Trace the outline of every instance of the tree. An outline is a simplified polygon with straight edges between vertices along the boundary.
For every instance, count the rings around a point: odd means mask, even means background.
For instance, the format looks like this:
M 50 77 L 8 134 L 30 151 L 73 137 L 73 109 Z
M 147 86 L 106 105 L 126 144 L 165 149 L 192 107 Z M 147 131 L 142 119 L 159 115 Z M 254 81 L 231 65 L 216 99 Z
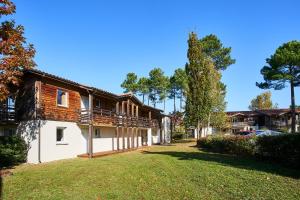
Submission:
M 163 71 L 159 68 L 153 68 L 149 73 L 149 98 L 155 108 L 158 101 L 162 101 L 164 99 L 161 99 L 163 91 L 167 86 L 166 76 L 165 76 Z
M 175 70 L 173 75 L 170 78 L 169 98 L 169 99 L 173 99 L 173 103 L 174 109 L 173 111 L 175 114 L 176 110 L 176 98 L 179 98 L 180 100 L 180 111 L 181 111 L 183 99 L 186 93 L 187 87 L 187 76 L 185 70 L 181 68 L 179 68 Z
M 268 91 L 263 93 L 262 93 L 254 98 L 253 100 L 252 98 L 249 108 L 249 110 L 258 110 L 269 109 L 273 109 L 277 107 L 276 104 L 274 106 L 270 96 L 272 95 L 270 91 Z
M 141 96 L 142 94 L 143 104 L 145 100 L 145 95 L 149 95 L 149 79 L 145 77 L 141 77 L 138 82 L 137 84 L 138 86 L 138 91 Z M 149 106 L 149 102 L 148 100 L 148 104 Z
M 217 88 L 220 84 L 219 85 L 220 78 L 220 74 L 216 69 L 211 59 L 203 52 L 202 45 L 199 41 L 195 33 L 190 33 L 188 43 L 188 59 L 189 61 L 186 65 L 186 71 L 188 79 L 188 88 L 186 106 L 186 122 L 191 125 L 196 126 L 198 131 L 200 131 L 200 128 L 207 126 L 209 124 L 211 115 L 216 99 L 215 95 L 218 91 L 217 92 Z
M 176 77 L 174 75 L 170 77 L 170 85 L 168 93 L 169 93 L 168 98 L 173 100 L 173 113 L 176 113 L 176 97 L 177 97 L 179 88 L 176 81 Z
M 231 47 L 223 47 L 223 45 L 216 35 L 211 34 L 207 36 L 206 36 L 198 41 L 202 44 L 202 51 L 209 57 L 210 57 L 213 62 L 214 65 L 217 70 L 226 70 L 228 67 L 229 66 L 235 63 L 235 59 L 232 59 L 230 54 L 231 52 Z
M 20 25 L 16 25 L 13 20 L 6 20 L 1 22 L 0 31 L 0 101 L 7 99 L 10 94 L 14 94 L 21 82 L 21 78 L 23 74 L 23 71 L 35 67 L 35 62 L 34 64 L 33 58 L 35 54 L 35 50 L 32 44 L 27 44 L 24 36 L 24 27 Z M 15 13 L 17 7 L 9 0 L 0 0 L 0 18 Z
M 294 87 L 300 86 L 300 79 L 299 81 L 300 73 L 300 41 L 289 41 L 291 42 L 285 43 L 278 48 L 273 55 L 266 59 L 267 65 L 261 69 L 261 73 L 263 76 L 265 82 L 257 83 L 256 84 L 258 87 L 264 89 L 268 89 L 272 88 L 276 90 L 280 90 L 286 87 L 287 82 L 290 86 L 291 96 L 291 102 L 292 124 L 292 133 L 295 133 L 295 124 L 296 120 L 295 113 L 295 100 Z
M 129 92 L 133 92 L 131 93 L 136 94 L 137 90 L 138 90 L 137 75 L 134 73 L 128 73 L 126 76 L 126 78 L 121 85 L 122 88 L 124 88 L 126 93 Z

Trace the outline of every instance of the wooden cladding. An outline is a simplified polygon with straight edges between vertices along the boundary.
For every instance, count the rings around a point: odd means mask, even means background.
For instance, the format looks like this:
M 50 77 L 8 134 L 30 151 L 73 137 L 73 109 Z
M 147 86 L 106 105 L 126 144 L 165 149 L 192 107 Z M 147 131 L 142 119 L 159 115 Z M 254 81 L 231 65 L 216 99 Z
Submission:
M 43 118 L 48 119 L 46 120 L 68 121 L 72 121 L 77 122 L 79 119 L 79 115 L 78 111 L 80 110 L 80 96 L 79 92 L 72 90 L 64 88 L 62 88 L 52 85 L 43 83 L 41 87 L 41 100 L 43 111 Z M 68 93 L 67 98 L 68 96 L 68 106 L 61 106 L 57 105 L 57 91 L 60 89 Z
M 114 99 L 106 98 L 108 97 L 92 94 L 88 94 L 88 91 L 72 86 L 66 86 L 59 83 L 43 80 L 40 85 L 39 100 L 38 99 L 39 105 L 37 107 L 41 113 L 42 119 L 48 120 L 63 121 L 77 122 L 81 124 L 88 124 L 108 126 L 145 127 L 157 127 L 160 125 L 159 120 L 159 116 L 154 116 L 150 110 L 139 106 L 135 104 L 129 99 L 119 102 Z M 58 91 L 63 91 L 66 93 L 67 105 L 65 106 L 58 105 L 57 99 Z M 88 98 L 88 102 L 86 108 L 82 108 L 82 97 Z

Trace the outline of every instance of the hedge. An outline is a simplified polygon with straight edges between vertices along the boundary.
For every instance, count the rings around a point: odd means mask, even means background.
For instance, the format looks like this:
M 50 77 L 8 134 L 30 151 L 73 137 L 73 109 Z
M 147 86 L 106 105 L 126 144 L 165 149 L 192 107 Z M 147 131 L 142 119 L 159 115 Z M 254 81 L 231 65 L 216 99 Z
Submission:
M 233 154 L 237 155 L 246 156 L 250 156 L 264 160 L 267 160 L 276 162 L 281 163 L 289 167 L 300 168 L 300 134 L 281 134 L 283 135 L 258 137 L 252 136 L 213 136 L 204 138 L 200 138 L 197 142 L 198 147 L 206 149 L 213 152 Z
M 284 134 L 276 136 L 268 136 L 260 137 L 257 139 L 256 146 L 256 153 L 259 158 L 265 159 L 267 160 L 279 162 L 285 165 L 296 168 L 300 168 L 300 133 L 295 133 L 297 134 Z
M 200 138 L 197 142 L 198 146 L 209 150 L 215 152 L 222 153 L 226 153 L 245 156 L 251 156 L 254 154 L 255 144 L 255 139 L 254 137 L 244 136 L 214 136 L 212 137 Z
M 28 146 L 22 137 L 17 135 L 13 135 L 15 136 L 1 136 L 0 139 L 0 168 L 12 166 L 26 161 L 27 156 L 27 152 Z

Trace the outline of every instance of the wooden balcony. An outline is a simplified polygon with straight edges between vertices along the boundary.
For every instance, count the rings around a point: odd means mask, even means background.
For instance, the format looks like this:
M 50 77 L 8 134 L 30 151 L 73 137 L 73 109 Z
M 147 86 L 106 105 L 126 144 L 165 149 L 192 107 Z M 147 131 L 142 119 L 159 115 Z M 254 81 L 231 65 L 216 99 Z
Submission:
M 92 120 L 92 124 L 97 125 L 117 126 L 126 127 L 142 127 L 144 128 L 156 127 L 160 126 L 158 120 L 154 119 L 150 120 L 149 118 L 139 117 L 128 116 L 124 114 L 114 112 L 114 111 L 104 109 L 100 108 L 94 108 L 92 115 L 90 111 L 86 109 L 82 109 L 80 112 L 79 123 L 82 124 L 89 124 Z M 93 118 L 91 121 L 91 116 L 93 116 Z
M 0 123 L 14 123 L 16 122 L 16 118 L 15 109 L 14 107 L 0 106 Z

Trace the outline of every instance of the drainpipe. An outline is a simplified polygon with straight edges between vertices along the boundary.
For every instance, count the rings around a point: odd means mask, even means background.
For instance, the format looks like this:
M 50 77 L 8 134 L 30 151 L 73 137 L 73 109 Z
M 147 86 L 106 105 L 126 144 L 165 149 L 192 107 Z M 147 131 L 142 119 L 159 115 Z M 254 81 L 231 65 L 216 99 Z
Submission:
M 38 162 L 41 163 L 41 121 L 39 118 L 38 123 Z

